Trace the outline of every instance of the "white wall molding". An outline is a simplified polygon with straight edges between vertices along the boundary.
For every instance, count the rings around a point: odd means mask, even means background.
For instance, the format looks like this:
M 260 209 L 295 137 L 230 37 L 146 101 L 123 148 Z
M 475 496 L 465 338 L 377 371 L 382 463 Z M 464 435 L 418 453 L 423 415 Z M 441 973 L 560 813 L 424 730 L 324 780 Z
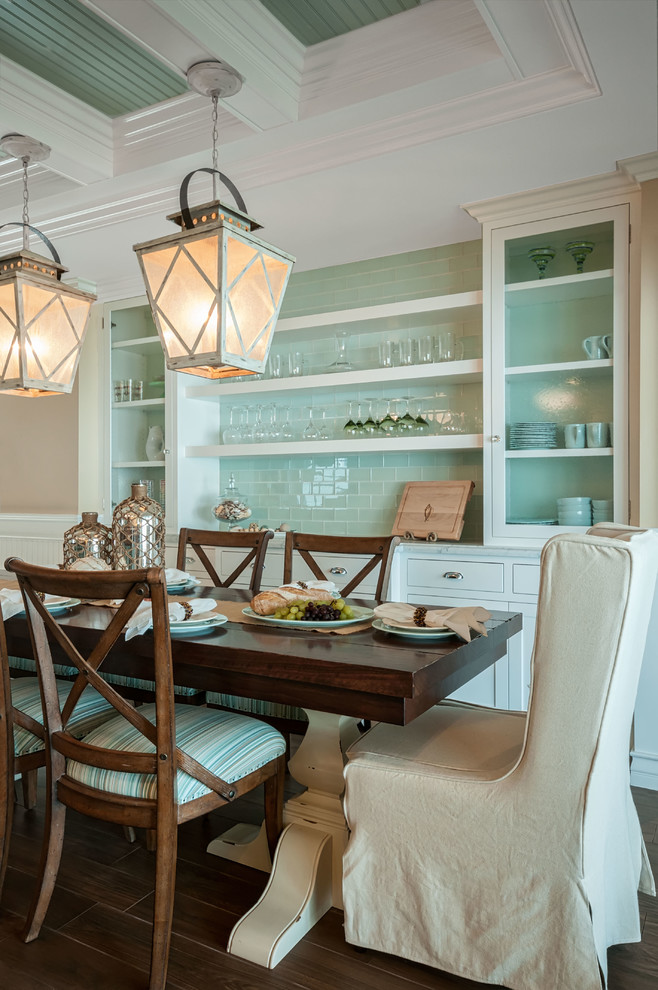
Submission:
M 540 219 L 545 215 L 555 215 L 556 210 L 581 211 L 595 207 L 597 200 L 608 200 L 611 196 L 626 195 L 639 191 L 639 184 L 624 171 L 613 172 L 574 181 L 522 192 L 474 203 L 462 204 L 462 208 L 480 223 L 494 223 L 498 221 L 508 224 L 531 211 L 534 219 Z
M 653 152 L 618 161 L 618 167 L 622 169 L 633 179 L 638 182 L 643 182 L 652 180 L 658 178 L 658 152 Z
M 2 114 L 2 132 L 26 133 L 52 147 L 47 168 L 79 183 L 85 184 L 112 176 L 113 169 L 113 144 L 111 119 L 86 104 L 3 56 L 0 60 L 0 110 Z
M 631 785 L 641 787 L 653 790 L 658 790 L 658 754 L 652 753 L 644 753 L 633 750 L 632 754 L 631 773 Z

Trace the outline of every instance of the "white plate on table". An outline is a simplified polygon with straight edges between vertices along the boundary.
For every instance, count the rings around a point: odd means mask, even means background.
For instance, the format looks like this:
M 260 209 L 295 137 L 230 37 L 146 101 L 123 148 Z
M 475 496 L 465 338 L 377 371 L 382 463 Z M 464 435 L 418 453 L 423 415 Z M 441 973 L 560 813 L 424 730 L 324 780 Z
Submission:
M 370 608 L 355 606 L 350 606 L 354 615 L 352 619 L 321 621 L 290 620 L 260 615 L 247 606 L 242 611 L 244 615 L 262 622 L 286 628 L 297 629 L 330 629 L 337 629 L 360 623 L 371 619 L 375 613 Z
M 167 584 L 166 589 L 168 594 L 177 594 L 191 590 L 199 586 L 193 582 L 185 581 L 187 582 L 180 582 L 169 584 Z
M 452 637 L 461 638 L 457 633 L 450 629 L 443 627 L 408 627 L 388 625 L 380 619 L 375 619 L 372 626 L 379 631 L 401 636 L 418 639 L 440 639 Z
M 228 620 L 225 615 L 218 613 L 210 613 L 212 614 L 200 616 L 187 620 L 170 621 L 170 632 L 172 636 L 198 635 L 203 632 L 210 631 L 221 625 L 225 624 Z
M 59 614 L 81 604 L 81 600 L 76 598 L 72 598 L 57 596 L 52 596 L 48 601 L 44 602 L 45 609 L 52 614 Z M 25 614 L 24 610 L 17 614 L 23 615 Z

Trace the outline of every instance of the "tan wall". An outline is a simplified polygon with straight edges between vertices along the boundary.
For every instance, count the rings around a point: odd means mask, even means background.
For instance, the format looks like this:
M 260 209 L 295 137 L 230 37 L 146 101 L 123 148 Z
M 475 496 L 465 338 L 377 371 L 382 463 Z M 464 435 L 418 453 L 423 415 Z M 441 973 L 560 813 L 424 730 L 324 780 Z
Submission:
M 642 184 L 641 261 L 640 354 L 639 445 L 639 525 L 658 527 L 658 178 Z
M 0 394 L 0 513 L 76 513 L 78 505 L 78 390 L 76 381 L 72 394 L 35 398 L 18 397 Z

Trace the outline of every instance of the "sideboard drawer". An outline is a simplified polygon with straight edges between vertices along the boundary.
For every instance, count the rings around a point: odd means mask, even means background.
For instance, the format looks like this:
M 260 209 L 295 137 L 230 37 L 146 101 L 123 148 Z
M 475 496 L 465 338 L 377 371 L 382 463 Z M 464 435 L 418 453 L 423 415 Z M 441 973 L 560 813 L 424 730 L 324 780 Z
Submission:
M 407 583 L 410 589 L 421 589 L 429 592 L 439 590 L 503 593 L 504 588 L 504 564 L 500 562 L 487 562 L 449 558 L 433 559 L 412 559 L 408 560 L 407 573 Z
M 540 569 L 540 565 L 524 564 L 513 564 L 512 589 L 514 594 L 528 595 L 535 596 L 539 593 Z
M 352 555 L 344 556 L 319 553 L 314 553 L 313 556 L 323 573 L 341 589 L 356 576 L 371 558 L 369 555 Z M 352 594 L 353 598 L 373 598 L 375 594 L 379 573 L 378 565 L 363 580 Z M 299 554 L 293 553 L 292 580 L 299 581 L 317 580 L 308 566 Z

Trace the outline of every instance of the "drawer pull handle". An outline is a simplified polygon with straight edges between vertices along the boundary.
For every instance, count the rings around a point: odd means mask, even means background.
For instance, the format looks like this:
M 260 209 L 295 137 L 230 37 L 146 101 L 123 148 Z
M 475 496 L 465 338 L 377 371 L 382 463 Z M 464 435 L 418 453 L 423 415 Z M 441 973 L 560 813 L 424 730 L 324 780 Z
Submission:
M 339 575 L 347 575 L 347 570 L 343 567 L 331 567 L 329 573 Z
M 188 563 L 195 563 L 195 559 L 194 557 L 186 556 L 185 558 L 185 562 Z
M 454 580 L 463 580 L 463 574 L 459 572 L 455 571 L 448 571 L 443 574 L 443 578 Z

